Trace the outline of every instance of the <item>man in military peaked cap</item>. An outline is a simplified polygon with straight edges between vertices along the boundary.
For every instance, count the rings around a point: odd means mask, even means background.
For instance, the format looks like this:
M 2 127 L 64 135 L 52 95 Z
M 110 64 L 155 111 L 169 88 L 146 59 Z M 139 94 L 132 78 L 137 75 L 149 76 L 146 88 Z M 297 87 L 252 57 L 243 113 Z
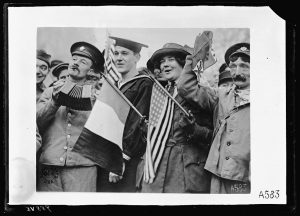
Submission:
M 45 191 L 96 192 L 97 167 L 94 162 L 86 158 L 79 153 L 71 151 L 76 142 L 90 114 L 90 111 L 77 110 L 61 105 L 58 101 L 58 95 L 65 82 L 62 78 L 56 82 L 52 87 L 46 89 L 42 95 L 37 105 L 37 122 L 43 141 L 41 149 L 41 155 L 39 159 L 40 166 L 38 174 L 38 178 L 37 187 L 38 191 Z M 103 69 L 104 59 L 100 51 L 94 46 L 86 42 L 77 42 L 72 45 L 70 50 L 72 57 L 69 63 L 68 70 L 70 76 L 68 79 L 78 85 L 89 85 L 88 75 L 93 72 L 99 74 Z
M 50 55 L 44 50 L 37 50 L 36 61 L 36 101 L 37 103 L 39 99 L 46 87 L 43 83 L 50 69 L 50 63 L 51 55 Z
M 111 36 L 111 39 L 115 40 L 115 47 L 114 58 L 117 70 L 121 74 L 122 79 L 118 84 L 118 86 L 121 91 L 139 111 L 143 116 L 148 117 L 149 113 L 151 93 L 153 84 L 148 75 L 137 71 L 137 63 L 140 58 L 140 52 L 143 47 L 147 48 L 147 45 L 130 40 Z M 146 138 L 141 129 L 141 119 L 136 112 L 131 109 L 129 112 L 125 125 L 123 136 L 123 155 L 125 171 L 124 171 L 123 176 L 119 176 L 113 173 L 108 173 L 104 170 L 100 170 L 101 172 L 98 183 L 99 185 L 99 191 L 108 192 L 136 192 L 136 173 L 137 165 L 141 159 L 145 151 L 146 145 Z
M 218 93 L 217 98 L 213 96 L 204 96 L 205 90 L 202 86 L 196 86 L 197 80 L 195 75 L 191 70 L 191 61 L 186 64 L 184 72 L 178 84 L 179 88 L 178 92 L 187 100 L 191 103 L 198 104 L 199 108 L 206 107 L 214 107 L 215 131 L 214 139 L 211 146 L 205 166 L 205 169 L 212 174 L 211 182 L 210 193 L 250 193 L 251 185 L 250 158 L 250 43 L 239 43 L 233 45 L 227 49 L 224 57 L 226 63 L 230 70 L 230 74 L 225 75 L 221 71 L 222 77 L 220 81 L 231 78 L 232 84 L 218 89 Z M 226 70 L 226 64 L 223 69 Z

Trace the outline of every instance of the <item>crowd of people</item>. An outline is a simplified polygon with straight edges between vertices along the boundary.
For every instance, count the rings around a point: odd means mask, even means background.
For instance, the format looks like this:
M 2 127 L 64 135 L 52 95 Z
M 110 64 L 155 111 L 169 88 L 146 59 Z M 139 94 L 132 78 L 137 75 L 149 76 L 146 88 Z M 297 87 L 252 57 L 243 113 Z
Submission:
M 67 80 L 80 86 L 91 85 L 93 89 L 91 99 L 93 105 L 97 97 L 97 92 L 101 91 L 101 79 L 105 69 L 103 52 L 93 45 L 86 42 L 78 42 L 73 44 L 70 49 L 72 57 L 69 62 L 64 62 L 54 59 L 44 50 L 37 50 L 36 76 L 37 138 L 37 191 L 106 192 L 178 193 L 250 193 L 250 43 L 241 42 L 230 46 L 224 54 L 224 62 L 219 69 L 218 75 L 214 81 L 208 83 L 202 75 L 192 67 L 193 63 L 201 61 L 183 46 L 175 43 L 167 43 L 160 49 L 156 50 L 148 61 L 146 67 L 137 68 L 141 49 L 149 46 L 123 38 L 111 37 L 115 42 L 115 49 L 113 55 L 115 65 L 122 78 L 116 85 L 120 90 L 145 118 L 141 119 L 134 110 L 130 109 L 124 128 L 122 148 L 123 152 L 123 174 L 119 175 L 102 168 L 93 161 L 72 150 L 90 114 L 91 110 L 77 110 L 62 104 L 58 97 Z M 174 105 L 171 126 L 153 181 L 149 182 L 144 179 L 145 154 L 147 143 L 147 131 L 154 77 L 181 106 Z M 184 114 L 182 107 L 190 114 Z M 48 76 L 48 85 L 44 83 Z

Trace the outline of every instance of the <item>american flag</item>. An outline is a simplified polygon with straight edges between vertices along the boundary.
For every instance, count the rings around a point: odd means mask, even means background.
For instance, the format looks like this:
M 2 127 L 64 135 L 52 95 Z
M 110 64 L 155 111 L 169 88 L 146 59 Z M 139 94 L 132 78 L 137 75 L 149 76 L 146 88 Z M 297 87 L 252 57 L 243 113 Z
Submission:
M 105 59 L 106 73 L 107 73 L 109 78 L 115 83 L 117 83 L 120 79 L 121 81 L 121 75 L 118 71 L 115 65 L 114 58 L 114 54 L 115 48 L 114 44 L 115 44 L 114 40 L 113 40 L 109 38 L 109 34 L 107 31 L 107 37 L 105 51 L 104 57 Z
M 151 103 L 149 115 L 149 120 L 147 138 L 147 143 L 144 172 L 144 181 L 148 183 L 152 183 L 155 177 L 155 174 L 163 154 L 165 147 L 166 142 L 168 138 L 171 127 L 173 116 L 174 107 L 174 103 L 170 97 L 166 94 L 162 86 L 154 82 L 151 99 Z

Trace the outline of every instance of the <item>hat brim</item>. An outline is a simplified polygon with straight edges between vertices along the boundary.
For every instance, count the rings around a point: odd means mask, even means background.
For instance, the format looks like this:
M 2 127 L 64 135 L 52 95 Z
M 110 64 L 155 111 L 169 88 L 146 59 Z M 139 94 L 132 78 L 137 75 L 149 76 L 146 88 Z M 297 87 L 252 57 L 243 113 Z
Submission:
M 186 51 L 182 49 L 174 48 L 163 48 L 158 50 L 152 55 L 151 60 L 154 64 L 155 63 L 163 57 L 163 56 L 170 55 L 182 56 L 184 59 L 187 55 L 191 54 Z
M 69 64 L 67 63 L 62 63 L 57 65 L 53 68 L 52 72 L 53 76 L 58 77 L 62 70 L 68 69 Z
M 241 53 L 245 53 L 240 51 L 237 52 L 236 50 L 243 46 L 248 48 L 250 51 L 250 44 L 248 43 L 238 43 L 236 44 L 232 45 L 234 46 L 229 47 L 225 53 L 224 58 L 227 65 L 229 64 L 230 60 L 229 61 L 230 55 L 231 57 L 234 53 L 236 54 Z M 250 56 L 250 53 L 248 53 L 248 56 Z
M 218 87 L 219 86 L 224 83 L 229 81 L 233 81 L 234 80 L 230 77 L 231 78 L 227 77 L 223 77 L 225 78 L 220 79 L 218 83 Z

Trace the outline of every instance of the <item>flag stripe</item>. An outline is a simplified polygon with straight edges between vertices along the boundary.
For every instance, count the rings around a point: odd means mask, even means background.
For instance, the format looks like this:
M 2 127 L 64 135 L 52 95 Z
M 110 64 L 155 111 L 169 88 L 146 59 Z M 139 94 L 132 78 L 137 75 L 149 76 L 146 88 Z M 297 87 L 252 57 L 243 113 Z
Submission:
M 157 154 L 158 146 L 160 146 L 161 141 L 161 137 L 164 133 L 165 132 L 164 128 L 165 128 L 167 123 L 166 118 L 168 118 L 169 112 L 169 100 L 166 100 L 166 105 L 164 110 L 163 115 L 161 115 L 162 118 L 160 122 L 163 124 L 160 124 L 157 130 L 156 130 L 159 134 L 154 137 L 154 140 L 152 139 L 153 144 L 152 144 L 154 148 L 152 148 L 152 155 L 156 155 Z
M 101 167 L 117 174 L 120 175 L 122 174 L 122 162 L 123 164 L 122 155 L 122 150 L 116 145 L 110 141 L 94 133 L 86 128 L 84 128 L 74 147 L 72 151 L 78 152 L 85 157 L 89 158 Z
M 164 146 L 165 144 L 163 137 L 164 138 L 169 135 L 169 129 L 168 131 L 169 125 L 170 125 L 172 120 L 171 117 L 170 112 L 172 112 L 172 108 L 171 104 L 172 104 L 170 100 L 168 100 L 169 109 L 167 110 L 166 119 L 164 122 L 164 126 L 162 126 L 166 128 L 166 130 L 164 130 L 164 133 L 161 133 L 160 138 L 158 142 L 163 144 Z M 158 156 L 157 153 L 155 153 L 154 162 L 156 161 Z M 160 152 L 159 150 L 158 152 Z
M 96 100 L 96 101 L 93 108 L 94 112 L 91 113 L 89 118 L 86 123 L 85 128 L 89 129 L 91 131 L 96 134 L 101 134 L 102 137 L 111 141 L 116 144 L 121 148 L 122 148 L 122 138 L 123 134 L 124 124 L 120 119 L 118 115 L 114 109 L 110 106 L 103 102 L 99 100 Z M 109 125 L 113 125 L 113 130 L 109 127 L 106 126 Z
M 114 45 L 113 41 L 109 38 L 109 33 L 107 33 L 107 43 L 105 53 L 105 60 L 106 70 L 109 75 L 114 79 L 114 82 L 118 82 L 121 78 L 121 74 L 118 71 L 115 65 L 114 58 Z
M 165 134 L 163 139 L 162 142 L 162 143 L 166 143 L 167 140 L 169 136 L 169 133 L 171 128 L 173 117 L 172 119 L 173 115 L 174 107 L 174 103 L 172 103 L 171 108 L 171 114 L 169 120 L 168 127 Z M 162 156 L 163 151 L 160 151 L 160 153 L 158 157 L 157 156 L 157 160 L 156 158 L 154 164 L 154 169 L 156 170 L 159 164 L 160 160 Z
M 163 124 L 159 124 L 158 124 L 154 133 L 150 140 L 152 149 L 151 154 L 156 154 L 157 150 L 157 146 L 160 145 L 160 142 L 158 142 L 159 136 L 163 130 L 164 129 L 163 125 L 164 125 L 166 116 L 168 112 L 167 107 L 168 109 L 168 102 L 166 99 L 166 105 L 165 103 L 163 115 L 160 116 L 160 118 L 159 122 Z
M 144 181 L 148 183 L 153 183 L 157 169 L 162 157 L 165 147 L 166 142 L 170 132 L 173 116 L 174 103 L 165 93 L 161 87 L 155 83 L 153 87 L 151 99 L 151 103 L 149 117 L 149 122 L 147 138 L 147 144 L 145 156 L 144 177 Z

